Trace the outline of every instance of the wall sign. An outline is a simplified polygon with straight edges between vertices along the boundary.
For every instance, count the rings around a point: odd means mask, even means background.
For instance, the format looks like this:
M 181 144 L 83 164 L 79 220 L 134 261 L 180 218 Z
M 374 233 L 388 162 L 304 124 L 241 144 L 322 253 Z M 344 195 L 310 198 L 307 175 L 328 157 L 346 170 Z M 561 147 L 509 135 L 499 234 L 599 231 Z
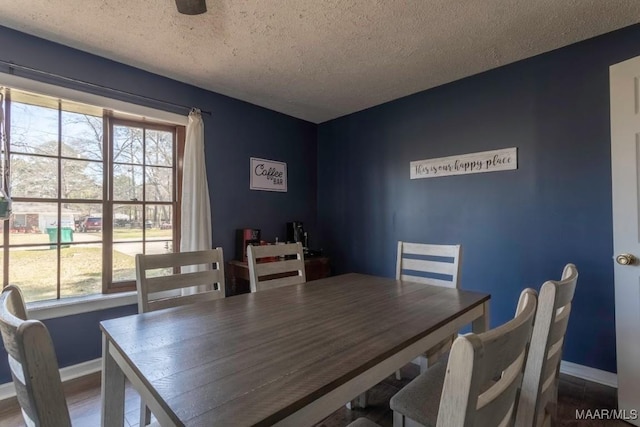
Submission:
M 488 172 L 517 169 L 517 147 L 474 153 L 431 159 L 410 162 L 410 179 L 430 178 L 446 176 Z
M 251 157 L 250 160 L 250 189 L 255 190 L 287 192 L 287 163 Z

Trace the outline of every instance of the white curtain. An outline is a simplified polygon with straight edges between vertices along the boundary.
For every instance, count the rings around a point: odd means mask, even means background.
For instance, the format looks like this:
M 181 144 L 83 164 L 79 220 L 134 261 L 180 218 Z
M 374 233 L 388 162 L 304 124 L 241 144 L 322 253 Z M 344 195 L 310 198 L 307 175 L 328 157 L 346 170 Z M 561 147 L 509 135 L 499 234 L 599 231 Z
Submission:
M 189 115 L 186 135 L 183 170 L 181 216 L 181 231 L 180 252 L 186 252 L 211 249 L 212 244 L 211 231 L 211 213 L 205 161 L 204 138 L 204 127 L 200 110 L 194 108 Z M 194 272 L 209 269 L 211 266 L 183 266 L 182 272 Z M 206 290 L 194 287 L 182 293 L 193 293 Z

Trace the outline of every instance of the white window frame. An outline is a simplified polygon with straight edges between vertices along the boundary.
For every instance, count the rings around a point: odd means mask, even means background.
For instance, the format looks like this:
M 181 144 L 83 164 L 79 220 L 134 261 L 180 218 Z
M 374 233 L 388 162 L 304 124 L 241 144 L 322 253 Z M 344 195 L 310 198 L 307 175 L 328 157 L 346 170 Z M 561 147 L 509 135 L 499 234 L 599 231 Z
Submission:
M 164 122 L 171 125 L 181 125 L 185 126 L 189 123 L 187 116 L 143 106 L 102 96 L 37 81 L 5 73 L 0 73 L 0 86 L 4 86 L 40 94 L 46 96 L 54 97 L 116 111 L 156 121 Z M 71 297 L 58 300 L 48 300 L 26 303 L 30 318 L 42 320 L 90 312 L 135 304 L 137 300 L 136 292 L 123 292 L 114 294 L 98 294 L 76 297 Z

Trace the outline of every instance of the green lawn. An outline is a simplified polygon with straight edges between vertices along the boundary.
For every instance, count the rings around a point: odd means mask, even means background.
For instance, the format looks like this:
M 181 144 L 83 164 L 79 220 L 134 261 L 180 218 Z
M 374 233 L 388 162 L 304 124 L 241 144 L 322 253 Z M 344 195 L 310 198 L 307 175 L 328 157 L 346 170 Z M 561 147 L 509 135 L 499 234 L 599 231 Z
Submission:
M 48 233 L 10 233 L 9 238 L 9 245 L 37 244 L 42 246 L 17 248 L 10 252 L 10 269 L 9 283 L 18 285 L 22 288 L 27 301 L 43 300 L 56 298 L 56 277 L 57 267 L 56 250 L 51 248 Z M 61 248 L 60 272 L 61 298 L 67 297 L 102 293 L 102 287 L 102 232 L 79 233 L 73 234 L 73 242 L 86 244 Z M 114 246 L 114 258 L 113 281 L 135 280 L 135 260 L 129 244 L 119 243 Z M 115 229 L 113 238 L 117 242 L 142 241 L 142 229 Z M 172 239 L 172 230 L 146 229 L 145 234 L 147 242 L 159 239 Z M 128 247 L 129 254 L 117 251 Z M 2 265 L 0 261 L 0 278 L 2 273 Z M 163 245 L 161 241 L 152 245 Z M 160 250 L 172 250 L 170 247 Z
M 56 298 L 56 250 L 46 249 L 36 250 L 16 250 L 11 252 L 10 259 L 11 268 L 10 272 L 9 283 L 20 286 L 24 293 L 27 301 L 43 300 Z M 98 247 L 94 248 L 86 247 L 70 247 L 61 249 L 61 297 L 65 297 L 101 293 L 102 286 L 101 281 L 102 249 Z M 114 279 L 135 279 L 135 268 L 134 257 L 114 250 Z

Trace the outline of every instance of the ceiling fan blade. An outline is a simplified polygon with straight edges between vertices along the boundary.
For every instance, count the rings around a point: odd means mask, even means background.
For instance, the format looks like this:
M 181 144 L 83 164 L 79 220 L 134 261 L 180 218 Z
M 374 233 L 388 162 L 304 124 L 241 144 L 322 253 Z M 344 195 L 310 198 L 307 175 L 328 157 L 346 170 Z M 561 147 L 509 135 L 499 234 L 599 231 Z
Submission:
M 178 11 L 180 13 L 188 15 L 195 15 L 204 13 L 207 11 L 206 4 L 206 0 L 175 0 Z

